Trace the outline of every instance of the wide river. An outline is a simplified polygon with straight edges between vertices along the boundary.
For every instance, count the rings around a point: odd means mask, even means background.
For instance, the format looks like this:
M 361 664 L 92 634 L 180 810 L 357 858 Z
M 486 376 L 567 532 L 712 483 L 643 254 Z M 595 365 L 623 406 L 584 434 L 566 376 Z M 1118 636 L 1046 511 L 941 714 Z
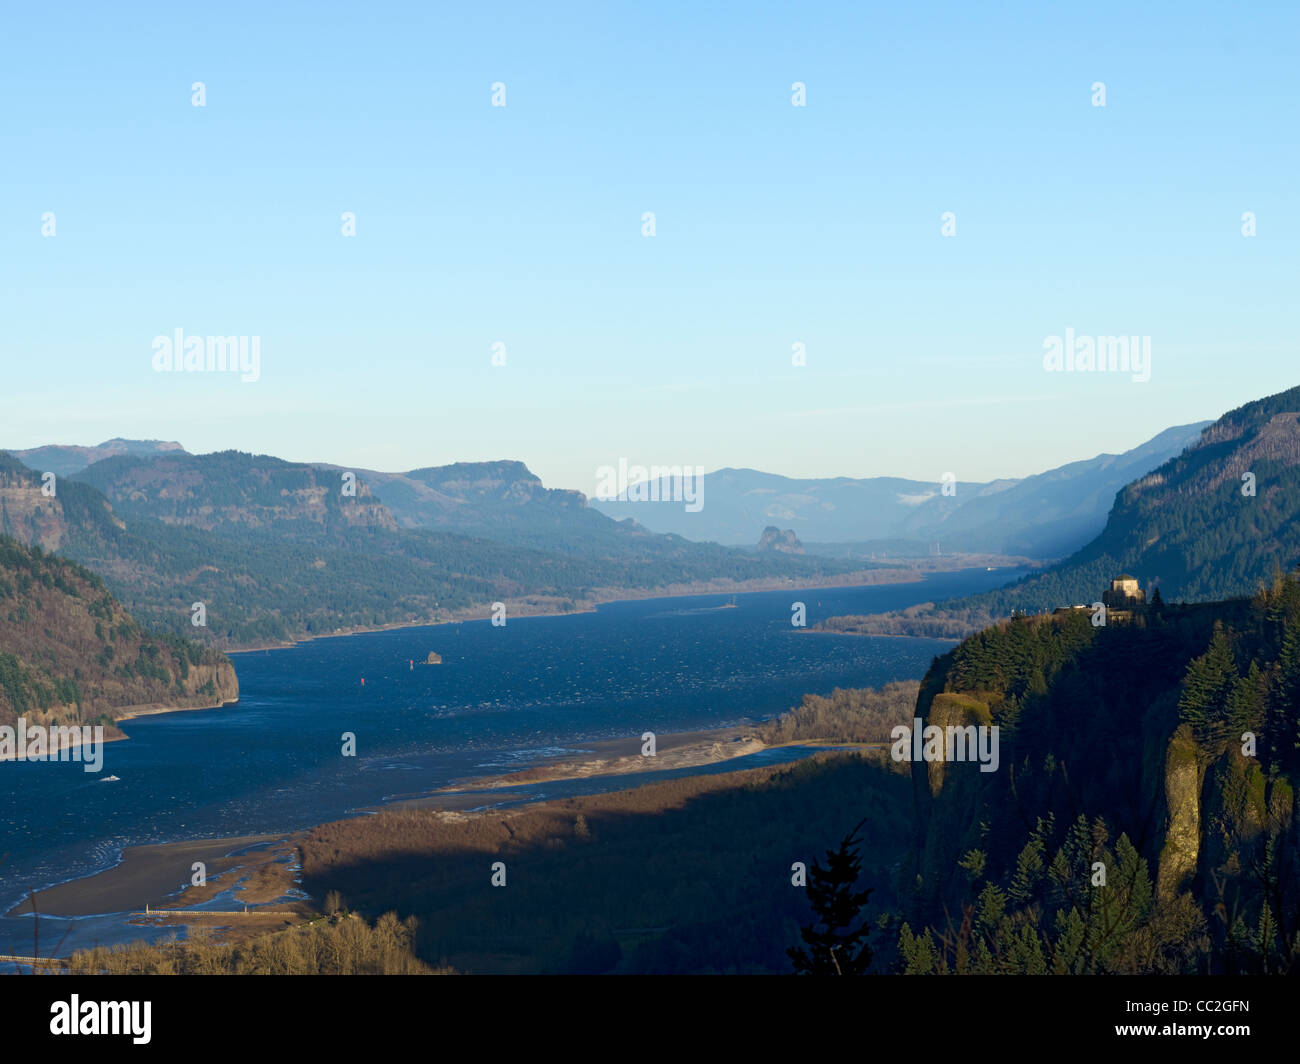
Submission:
M 0 915 L 35 889 L 109 868 L 130 845 L 295 829 L 338 818 L 359 808 L 575 750 L 592 740 L 720 727 L 768 718 L 797 705 L 803 695 L 922 676 L 932 658 L 952 645 L 931 640 L 824 635 L 791 628 L 791 604 L 804 601 L 809 625 L 832 615 L 879 612 L 999 586 L 1021 574 L 1007 569 L 937 574 L 920 583 L 865 588 L 764 592 L 732 596 L 716 595 L 609 603 L 590 614 L 510 619 L 503 628 L 479 621 L 322 639 L 283 649 L 233 654 L 241 689 L 240 702 L 219 709 L 178 712 L 124 722 L 130 740 L 105 744 L 103 772 L 89 775 L 78 763 L 0 763 Z M 24 953 L 31 942 L 31 917 L 0 919 L 0 953 Z M 102 921 L 95 921 L 73 940 L 116 938 Z M 341 757 L 341 735 L 356 735 L 356 757 Z M 730 763 L 731 768 L 771 762 L 777 751 Z M 430 650 L 442 654 L 442 665 L 421 666 Z

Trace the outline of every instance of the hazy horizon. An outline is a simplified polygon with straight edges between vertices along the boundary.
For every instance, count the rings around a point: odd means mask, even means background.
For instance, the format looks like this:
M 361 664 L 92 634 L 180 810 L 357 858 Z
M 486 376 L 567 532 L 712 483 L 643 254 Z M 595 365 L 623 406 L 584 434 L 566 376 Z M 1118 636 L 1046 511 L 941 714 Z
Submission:
M 116 440 L 137 443 L 179 444 L 184 453 L 197 456 L 233 451 L 269 456 L 294 464 L 346 468 L 357 464 L 335 459 L 304 458 L 291 454 L 275 454 L 234 445 L 199 451 L 185 445 L 185 441 L 152 437 L 127 437 L 119 434 L 93 443 L 83 443 L 49 440 L 26 447 L 9 447 L 0 440 L 0 450 L 20 451 L 49 446 L 93 449 Z M 426 468 L 433 468 L 461 463 L 520 462 L 547 487 L 581 491 L 591 497 L 588 487 L 554 482 L 540 472 L 524 456 L 499 455 L 485 458 L 454 458 L 445 462 L 425 462 L 390 468 L 373 468 L 374 473 L 403 474 Z M 858 475 L 843 473 L 811 475 L 788 474 L 747 465 L 705 468 L 704 477 L 727 471 L 750 472 L 801 481 L 846 479 L 861 480 L 880 478 L 892 478 L 925 482 L 938 481 L 938 477 L 915 477 L 888 471 Z M 1021 480 L 1047 471 L 1054 466 L 1028 470 L 1023 473 L 975 479 L 981 483 L 1008 480 Z M 1120 455 L 1124 451 L 1105 449 L 1067 459 L 1059 465 L 1084 462 L 1107 455 Z M 1150 434 L 1133 446 L 1139 446 L 1165 432 L 1205 421 L 1212 422 L 1217 417 L 1194 420 L 1183 425 L 1171 425 Z M 671 463 L 631 463 L 645 465 L 665 465 Z M 596 479 L 594 474 L 587 479 L 593 483 Z
M 9 300 L 0 413 L 6 447 L 118 436 L 182 440 L 195 453 L 229 448 L 388 471 L 517 455 L 548 484 L 582 487 L 606 463 L 749 467 L 791 477 L 1016 478 L 1104 452 L 1122 453 L 1168 427 L 1205 419 L 1295 384 L 1289 317 L 1298 215 L 1288 181 L 1299 160 L 1289 124 L 1286 60 L 1300 24 L 1297 10 L 1226 11 L 1211 5 L 979 11 L 944 3 L 900 10 L 667 5 L 655 9 L 389 6 L 345 23 L 256 8 L 99 10 L 81 6 L 12 12 L 0 92 L 14 102 L 0 122 L 5 157 L 0 285 Z M 254 337 L 261 346 L 256 375 L 156 371 L 154 342 L 180 328 L 187 337 Z M 1048 371 L 1044 351 L 1071 334 L 1104 351 L 1109 337 L 1150 343 L 1141 372 Z

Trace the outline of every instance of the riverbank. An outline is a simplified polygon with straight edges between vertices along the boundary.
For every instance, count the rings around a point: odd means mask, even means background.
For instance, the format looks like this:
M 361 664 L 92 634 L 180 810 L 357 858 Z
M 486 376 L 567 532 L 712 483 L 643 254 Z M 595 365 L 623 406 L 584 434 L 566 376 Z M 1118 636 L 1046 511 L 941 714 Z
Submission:
M 228 699 L 191 706 L 170 706 L 158 703 L 126 707 L 122 713 L 113 717 L 116 724 L 136 718 L 178 712 L 194 711 L 207 709 L 222 708 L 227 705 L 236 705 L 239 699 Z
M 180 904 L 198 904 L 230 885 L 222 878 L 232 872 L 249 871 L 272 855 L 275 844 L 287 844 L 297 837 L 292 832 L 184 841 L 128 847 L 117 864 L 107 870 L 36 892 L 35 905 L 42 916 L 75 917 L 175 908 Z M 181 900 L 180 892 L 192 889 L 195 862 L 203 862 L 210 893 Z M 3 915 L 9 917 L 26 915 L 34 911 L 30 896 Z
M 437 789 L 428 796 L 400 800 L 389 805 L 416 807 L 439 804 L 442 795 L 469 795 L 504 787 L 700 767 L 750 755 L 769 748 L 754 734 L 755 729 L 748 725 L 656 736 L 654 740 L 654 755 L 643 753 L 647 745 L 642 735 L 583 744 L 586 749 L 539 764 L 501 774 L 478 777 Z
M 82 745 L 81 728 L 86 727 L 103 727 L 104 733 L 100 742 L 105 743 L 121 741 L 131 738 L 117 727 L 120 723 L 136 718 L 163 714 L 220 708 L 237 703 L 238 699 L 226 699 L 194 705 L 174 706 L 157 703 L 123 707 L 114 713 L 112 723 L 107 725 L 60 722 L 56 724 L 41 724 L 47 731 L 46 754 L 40 760 L 59 760 L 55 755 L 64 750 L 72 751 Z M 22 760 L 16 755 L 0 754 L 0 763 Z M 72 729 L 72 732 L 59 732 L 55 729 Z M 69 742 L 62 742 L 66 738 Z
M 51 886 L 36 893 L 36 907 L 44 917 L 79 917 L 115 913 L 151 913 L 150 925 L 210 925 L 213 919 L 187 907 L 205 903 L 242 882 L 231 906 L 262 906 L 283 897 L 294 885 L 290 869 L 296 865 L 296 850 L 310 828 L 288 832 L 181 841 L 128 847 L 113 867 L 86 877 Z M 627 774 L 701 768 L 772 749 L 757 738 L 752 727 L 738 726 L 657 736 L 655 756 L 643 756 L 641 736 L 593 742 L 573 754 L 511 772 L 472 777 L 421 796 L 397 799 L 379 806 L 356 810 L 356 818 L 391 809 L 438 810 L 465 817 L 500 815 L 489 811 L 471 812 L 489 801 L 485 793 L 503 787 L 578 779 L 612 778 Z M 31 899 L 26 899 L 4 914 L 8 918 L 32 913 Z M 192 886 L 194 862 L 205 864 L 206 886 Z M 301 908 L 299 902 L 273 906 L 278 919 Z
M 783 590 L 841 590 L 922 582 L 927 575 L 985 568 L 988 561 L 997 560 L 1000 568 L 1013 568 L 1024 560 L 979 555 L 966 557 L 952 556 L 910 559 L 914 565 L 869 569 L 817 578 L 758 578 L 746 581 L 719 580 L 646 589 L 612 588 L 596 589 L 579 601 L 556 596 L 531 596 L 505 601 L 507 618 L 568 616 L 594 612 L 599 606 L 619 602 L 634 602 L 648 599 L 737 594 Z M 491 611 L 489 605 L 476 605 L 433 617 L 373 626 L 354 626 L 323 633 L 303 635 L 292 640 L 237 644 L 218 648 L 228 655 L 291 648 L 303 643 L 352 635 L 445 625 L 490 619 Z

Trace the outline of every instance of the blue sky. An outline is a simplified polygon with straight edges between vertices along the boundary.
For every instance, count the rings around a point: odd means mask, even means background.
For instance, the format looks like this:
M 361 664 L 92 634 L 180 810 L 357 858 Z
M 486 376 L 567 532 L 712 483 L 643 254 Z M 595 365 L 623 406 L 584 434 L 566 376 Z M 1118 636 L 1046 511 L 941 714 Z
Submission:
M 98 442 L 112 436 L 178 439 L 193 452 L 232 448 L 385 470 L 493 458 L 521 458 L 549 484 L 592 492 L 597 467 L 618 462 L 752 467 L 794 476 L 1011 477 L 1138 444 L 1169 425 L 1191 422 L 1300 383 L 1291 312 L 1298 286 L 1296 5 L 732 4 L 371 5 L 41 5 L 7 11 L 0 63 L 0 309 L 4 315 L 0 446 Z M 152 339 L 180 327 L 188 334 L 260 336 L 261 379 L 152 371 Z M 1151 336 L 1151 376 L 1045 373 L 1043 339 L 1066 332 Z M 356 212 L 356 237 L 341 236 L 342 212 Z M 806 84 L 807 107 L 791 106 L 792 83 Z M 192 82 L 205 83 L 206 107 L 191 106 Z M 506 107 L 491 106 L 492 83 L 506 84 Z M 1094 81 L 1106 83 L 1106 107 L 1092 106 Z M 1255 212 L 1257 236 L 1241 236 L 1245 211 Z M 506 344 L 506 366 L 490 365 L 494 342 Z M 790 365 L 795 342 L 806 344 L 807 366 Z M 41 236 L 43 213 L 55 212 L 56 236 Z M 645 211 L 655 212 L 656 236 L 641 236 Z M 940 235 L 946 211 L 956 214 L 956 236 Z

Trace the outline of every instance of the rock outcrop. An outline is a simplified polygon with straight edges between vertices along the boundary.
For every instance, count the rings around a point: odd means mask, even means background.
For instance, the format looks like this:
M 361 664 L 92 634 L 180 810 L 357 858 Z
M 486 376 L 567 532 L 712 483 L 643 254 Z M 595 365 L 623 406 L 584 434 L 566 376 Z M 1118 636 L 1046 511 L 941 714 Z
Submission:
M 781 530 L 774 526 L 766 526 L 756 547 L 759 553 L 775 553 L 798 554 L 804 553 L 804 548 L 792 529 Z

